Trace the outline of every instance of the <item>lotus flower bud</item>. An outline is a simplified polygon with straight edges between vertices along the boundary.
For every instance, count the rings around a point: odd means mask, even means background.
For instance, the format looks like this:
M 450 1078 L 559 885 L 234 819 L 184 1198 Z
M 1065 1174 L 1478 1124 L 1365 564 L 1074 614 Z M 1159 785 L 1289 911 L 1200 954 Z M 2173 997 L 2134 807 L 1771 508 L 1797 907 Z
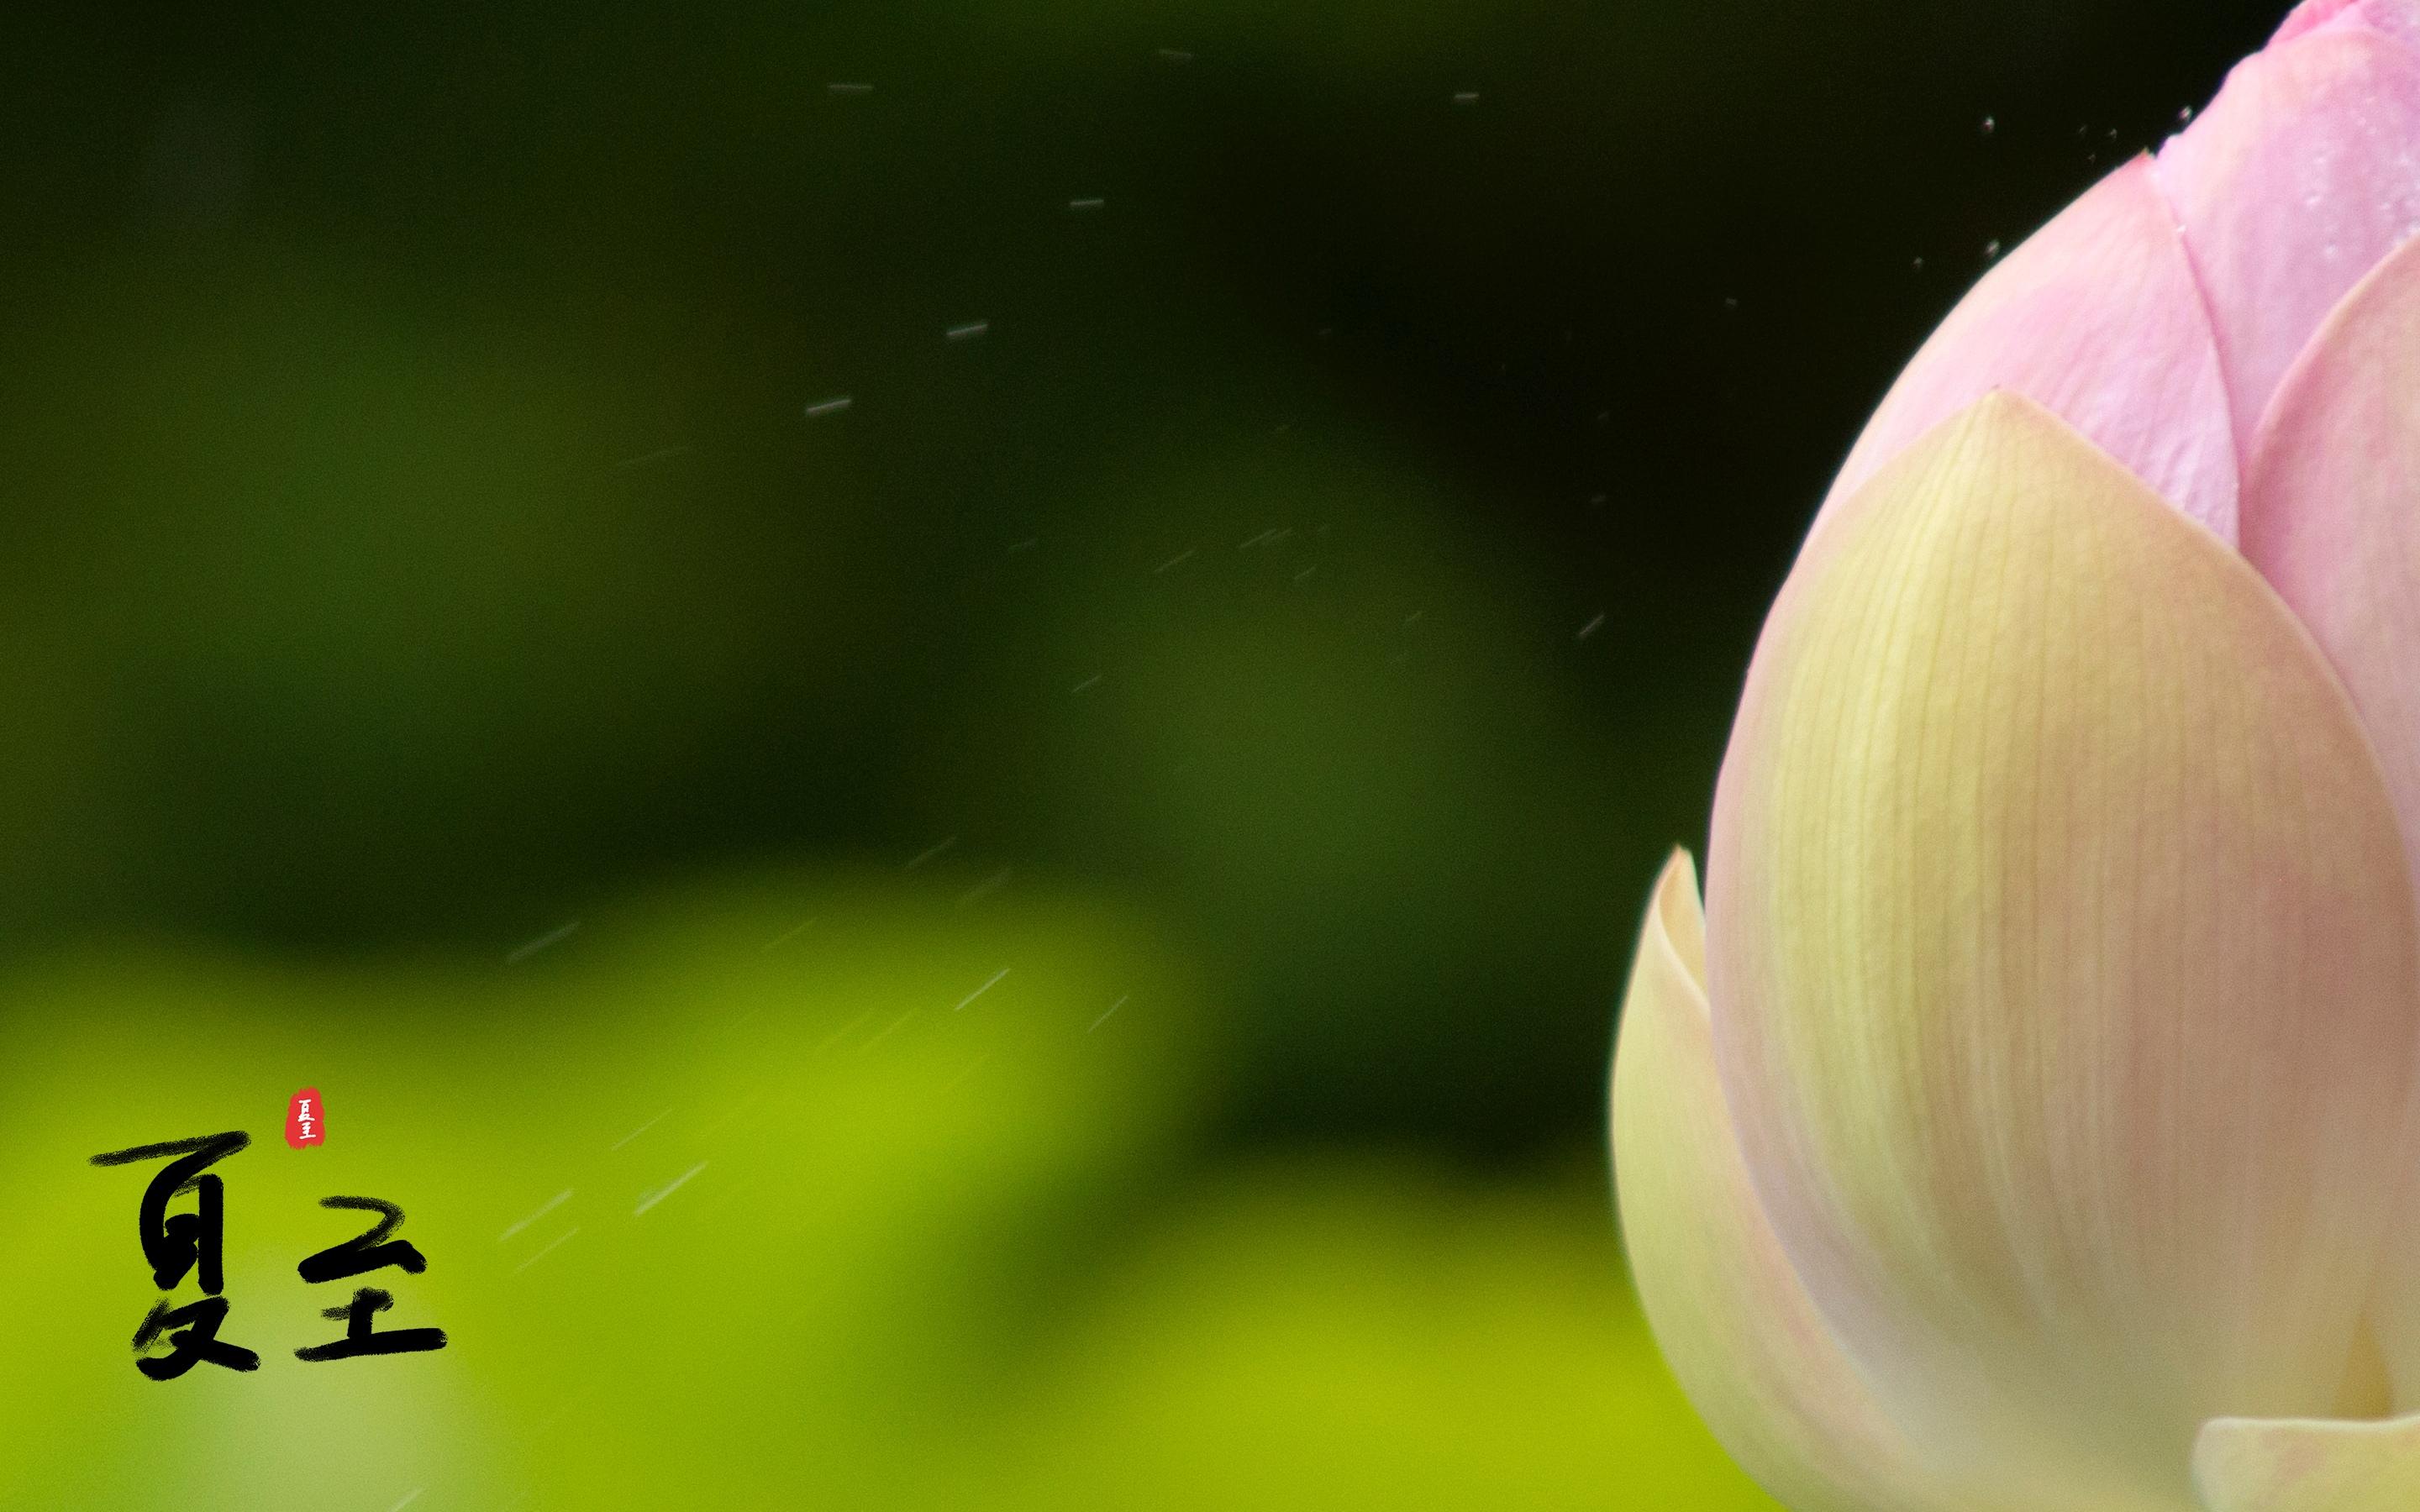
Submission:
M 1703 904 L 1688 857 L 1675 857 L 1647 911 L 1613 1068 L 1613 1146 L 1625 1242 L 1648 1317 L 1683 1388 L 1737 1460 L 1799 1512 L 2376 1512 L 2420 1507 L 2420 955 L 2411 857 L 2420 840 L 2420 0 L 2310 0 L 2180 136 L 2106 177 L 1987 275 L 1911 362 L 1850 454 L 1760 638 L 1716 792 Z

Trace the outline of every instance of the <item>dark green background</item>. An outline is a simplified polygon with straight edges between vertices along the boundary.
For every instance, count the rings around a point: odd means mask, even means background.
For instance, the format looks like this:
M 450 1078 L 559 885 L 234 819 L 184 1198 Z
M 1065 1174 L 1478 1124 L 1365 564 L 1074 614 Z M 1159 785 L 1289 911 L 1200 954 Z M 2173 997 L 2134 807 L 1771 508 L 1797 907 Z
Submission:
M 2276 20 L 2269 5 L 1445 3 L 1294 5 L 1269 0 L 655 7 L 12 7 L 0 37 L 0 941 L 16 957 L 149 934 L 291 958 L 489 960 L 639 890 L 737 872 L 845 861 L 919 875 L 974 911 L 1035 888 L 1115 898 L 1158 920 L 1208 973 L 1217 1141 L 1408 1141 L 1497 1162 L 1577 1151 L 1597 1138 L 1609 1023 L 1637 904 L 1663 849 L 1699 839 L 1734 689 L 1761 613 L 1831 470 L 1898 364 L 1988 260 L 2124 154 L 2156 142 Z

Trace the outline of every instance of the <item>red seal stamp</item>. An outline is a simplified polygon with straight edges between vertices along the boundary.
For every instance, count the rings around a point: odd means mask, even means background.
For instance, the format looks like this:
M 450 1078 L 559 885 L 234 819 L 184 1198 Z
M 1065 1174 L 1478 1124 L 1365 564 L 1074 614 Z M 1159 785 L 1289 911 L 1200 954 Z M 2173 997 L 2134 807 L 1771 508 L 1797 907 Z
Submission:
M 298 1149 L 319 1145 L 324 1141 L 324 1106 L 317 1088 L 304 1088 L 294 1094 L 290 1102 L 285 1131 L 287 1142 L 290 1147 Z

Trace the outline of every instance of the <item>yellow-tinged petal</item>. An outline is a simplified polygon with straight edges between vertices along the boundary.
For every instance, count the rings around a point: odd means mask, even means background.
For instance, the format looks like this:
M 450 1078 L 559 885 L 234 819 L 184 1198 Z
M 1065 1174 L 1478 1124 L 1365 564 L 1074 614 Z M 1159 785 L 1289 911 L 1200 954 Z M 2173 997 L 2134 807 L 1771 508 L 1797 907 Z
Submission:
M 1658 1343 L 1692 1403 L 1733 1458 L 1774 1496 L 1797 1512 L 1942 1512 L 1979 1504 L 1934 1486 L 1812 1306 L 1750 1190 L 1716 1079 L 1703 981 L 1703 927 L 1694 867 L 1684 852 L 1668 863 L 1647 912 L 1622 1011 L 1613 1084 L 1613 1146 L 1623 1232 L 1633 1275 Z
M 2208 1512 L 2408 1512 L 2420 1505 L 2420 1416 L 2372 1421 L 2216 1419 L 2202 1428 L 2194 1454 L 2194 1476 Z
M 1778 1238 L 1821 1310 L 1912 1438 L 1972 1457 L 1969 1472 L 2026 1485 L 2042 1509 L 2189 1505 L 2193 1437 L 2209 1417 L 2325 1414 L 2344 1378 L 2404 1143 L 2420 1004 L 2412 893 L 2385 786 L 2344 693 L 2300 626 L 2248 565 L 2053 417 L 2026 401 L 1994 395 L 1920 441 L 1810 542 L 1766 625 L 1716 795 L 1707 935 L 1717 1062 L 1746 1162 Z

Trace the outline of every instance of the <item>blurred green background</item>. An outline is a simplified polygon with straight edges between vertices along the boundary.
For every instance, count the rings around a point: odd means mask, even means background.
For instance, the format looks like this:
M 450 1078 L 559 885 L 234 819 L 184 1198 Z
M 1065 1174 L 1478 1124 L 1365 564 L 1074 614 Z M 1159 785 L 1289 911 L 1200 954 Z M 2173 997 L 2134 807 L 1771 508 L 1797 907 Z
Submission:
M 0 1346 L 0 1505 L 22 1506 L 1762 1506 L 1686 1413 L 1626 1298 L 1599 1147 L 1611 1011 L 1644 889 L 1667 846 L 1698 842 L 1739 671 L 1825 478 L 1899 362 L 1996 253 L 2206 96 L 2276 19 L 2267 6 L 1443 0 L 1418 8 L 1239 0 L 672 7 L 12 7 L 0 56 L 0 1283 L 23 1315 Z M 230 1337 L 263 1350 L 261 1373 L 144 1382 L 124 1350 L 151 1296 L 132 1239 L 140 1173 L 85 1167 L 91 1152 L 228 1127 L 256 1140 L 228 1165 Z M 315 1198 L 357 1187 L 402 1203 L 431 1270 L 395 1281 L 396 1323 L 448 1326 L 444 1354 L 305 1367 L 322 1299 L 291 1268 L 344 1233 Z M 276 1137 L 288 1093 L 326 1092 L 329 1145 L 296 1153 Z

